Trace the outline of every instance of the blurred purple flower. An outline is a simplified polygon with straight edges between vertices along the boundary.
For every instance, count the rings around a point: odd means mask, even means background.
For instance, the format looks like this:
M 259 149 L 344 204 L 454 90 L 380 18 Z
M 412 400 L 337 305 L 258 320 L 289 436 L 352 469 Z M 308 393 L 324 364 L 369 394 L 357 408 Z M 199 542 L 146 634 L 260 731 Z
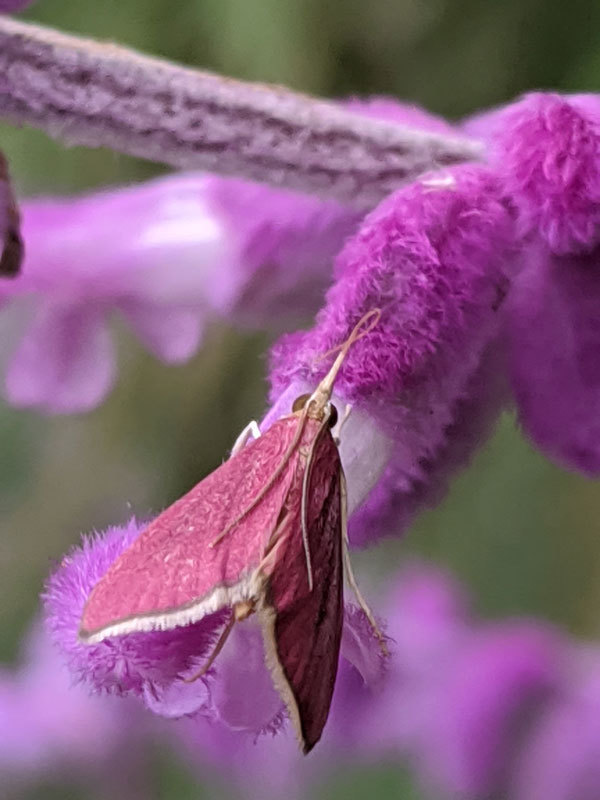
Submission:
M 85 688 L 73 685 L 72 676 L 41 625 L 35 624 L 25 640 L 22 666 L 16 669 L 1 668 L 0 673 L 0 772 L 4 786 L 12 781 L 20 783 L 24 780 L 30 783 L 36 779 L 67 770 L 84 774 L 92 771 L 98 774 L 116 759 L 121 748 L 127 747 L 132 757 L 134 748 L 141 747 L 141 734 L 144 727 L 139 709 L 127 703 L 111 698 L 90 697 Z
M 229 253 L 222 227 L 209 208 L 205 195 L 205 178 L 193 175 L 157 180 L 140 187 L 109 191 L 73 200 L 31 201 L 23 205 L 23 232 L 28 247 L 22 276 L 6 290 L 7 297 L 24 304 L 27 298 L 34 298 L 33 317 L 8 366 L 5 389 L 8 400 L 18 406 L 34 406 L 53 413 L 85 411 L 99 404 L 113 383 L 115 374 L 114 354 L 107 327 L 109 315 L 115 310 L 122 313 L 145 346 L 165 362 L 180 363 L 195 353 L 202 335 L 203 313 L 207 306 L 207 290 Z
M 515 781 L 514 800 L 596 800 L 600 792 L 600 697 L 599 654 L 596 650 L 592 657 L 595 670 L 586 669 L 580 677 L 575 674 L 573 684 L 550 705 L 539 720 L 527 746 L 523 750 Z
M 445 797 L 481 798 L 504 795 L 508 785 L 516 756 L 526 739 L 531 721 L 561 684 L 565 646 L 560 639 L 537 622 L 506 621 L 472 628 L 468 639 L 446 663 L 443 674 L 431 688 L 430 713 L 414 744 L 414 757 L 426 782 Z

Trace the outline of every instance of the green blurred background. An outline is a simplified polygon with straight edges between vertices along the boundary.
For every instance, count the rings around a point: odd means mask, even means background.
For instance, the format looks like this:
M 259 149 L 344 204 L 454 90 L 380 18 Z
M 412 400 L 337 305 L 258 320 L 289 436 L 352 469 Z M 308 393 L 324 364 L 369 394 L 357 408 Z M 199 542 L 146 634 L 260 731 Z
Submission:
M 489 3 L 482 0 L 331 0 L 120 0 L 40 0 L 25 17 L 76 32 L 109 39 L 244 79 L 276 82 L 321 95 L 388 94 L 413 101 L 454 119 L 532 88 L 552 88 L 563 91 L 597 91 L 600 84 L 600 2 L 592 0 L 507 0 Z M 242 335 L 222 326 L 209 329 L 202 352 L 184 368 L 166 368 L 146 355 L 126 332 L 120 330 L 120 381 L 102 408 L 84 417 L 46 418 L 0 406 L 0 661 L 15 661 L 20 638 L 37 609 L 39 588 L 53 561 L 85 531 L 159 509 L 217 465 L 248 418 L 259 417 L 264 408 L 266 334 Z M 389 543 L 359 556 L 358 571 L 374 592 L 384 573 L 384 564 L 398 564 L 416 552 L 451 567 L 471 588 L 482 615 L 542 615 L 578 635 L 598 636 L 600 581 L 599 511 L 600 486 L 552 467 L 523 440 L 512 416 L 505 415 L 495 436 L 438 509 L 423 516 L 405 541 Z M 37 132 L 0 127 L 0 144 L 11 160 L 13 173 L 22 193 L 65 193 L 106 184 L 136 181 L 160 172 L 162 168 L 108 152 L 62 148 Z M 420 797 L 407 776 L 391 767 L 350 776 L 332 776 L 321 798 Z M 156 796 L 166 800 L 224 796 L 215 787 L 200 788 L 180 765 L 163 756 L 156 768 Z M 39 787 L 27 798 L 83 797 L 73 785 Z

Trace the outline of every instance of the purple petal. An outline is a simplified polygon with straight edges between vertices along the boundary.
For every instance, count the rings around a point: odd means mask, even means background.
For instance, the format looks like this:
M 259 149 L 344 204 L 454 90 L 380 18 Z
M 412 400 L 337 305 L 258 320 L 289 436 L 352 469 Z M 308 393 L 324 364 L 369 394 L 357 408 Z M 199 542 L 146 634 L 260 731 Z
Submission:
M 88 768 L 103 764 L 113 757 L 120 748 L 135 746 L 136 735 L 144 728 L 140 716 L 129 704 L 110 698 L 91 697 L 81 686 L 72 686 L 72 679 L 45 631 L 36 624 L 28 637 L 26 659 L 18 670 L 0 669 L 0 769 L 4 780 L 12 776 L 29 781 L 54 769 L 77 768 Z
M 236 625 L 223 651 L 219 656 L 215 664 L 215 677 L 211 687 L 214 706 L 219 720 L 229 728 L 235 731 L 244 731 L 255 737 L 266 732 L 275 732 L 281 725 L 286 716 L 282 700 L 275 689 L 270 675 L 265 665 L 263 643 L 260 629 L 256 620 L 250 619 Z
M 372 627 L 363 611 L 350 603 L 346 603 L 344 611 L 344 621 L 340 653 L 341 657 L 356 669 L 367 686 L 374 688 L 381 684 L 386 674 L 388 660 L 383 653 L 380 642 L 374 634 Z
M 134 299 L 167 304 L 206 306 L 207 284 L 216 279 L 230 253 L 220 221 L 209 208 L 206 196 L 206 177 L 190 173 L 153 180 L 140 185 L 99 192 L 70 199 L 48 199 L 34 200 L 23 204 L 23 229 L 28 246 L 22 284 L 29 290 L 51 293 L 60 290 L 62 295 L 95 300 Z
M 177 680 L 166 684 L 146 683 L 143 688 L 143 701 L 147 709 L 160 716 L 175 719 L 200 712 L 210 717 L 213 713 L 210 690 L 206 680 L 200 679 L 188 682 Z M 197 667 L 187 670 L 191 678 L 196 671 Z M 188 677 L 183 674 L 179 677 Z
M 575 684 L 556 701 L 537 722 L 536 729 L 523 754 L 515 783 L 514 794 L 515 800 L 597 800 L 600 783 L 600 666 L 597 652 L 592 674 L 579 684 Z
M 111 342 L 106 326 L 103 309 L 86 306 L 62 305 L 48 302 L 41 307 L 14 354 L 8 368 L 5 380 L 5 394 L 10 403 L 22 407 L 36 407 L 51 413 L 69 413 L 87 411 L 98 405 L 109 390 L 114 379 L 114 359 Z
M 521 423 L 525 431 L 544 452 L 560 464 L 592 476 L 600 475 L 600 314 L 600 248 L 587 256 L 554 257 L 541 245 L 529 249 L 525 267 L 513 286 L 507 305 L 508 318 L 509 368 Z
M 204 324 L 200 314 L 197 310 L 172 306 L 130 301 L 120 303 L 120 308 L 133 330 L 148 350 L 165 362 L 176 364 L 185 362 L 195 354 L 201 342 Z
M 149 705 L 168 716 L 175 714 L 175 705 L 182 703 L 183 698 L 172 685 L 181 683 L 184 677 L 198 670 L 207 656 L 224 618 L 221 614 L 211 615 L 195 624 L 170 630 L 113 637 L 94 645 L 83 644 L 77 637 L 83 608 L 91 590 L 113 562 L 138 536 L 143 528 L 133 518 L 126 526 L 109 528 L 104 535 L 95 535 L 83 540 L 82 545 L 64 558 L 60 566 L 48 581 L 44 598 L 48 625 L 54 641 L 61 651 L 73 675 L 96 691 L 117 694 L 131 694 L 152 699 Z M 185 691 L 186 712 L 205 708 L 208 700 L 207 689 L 204 681 L 195 681 Z

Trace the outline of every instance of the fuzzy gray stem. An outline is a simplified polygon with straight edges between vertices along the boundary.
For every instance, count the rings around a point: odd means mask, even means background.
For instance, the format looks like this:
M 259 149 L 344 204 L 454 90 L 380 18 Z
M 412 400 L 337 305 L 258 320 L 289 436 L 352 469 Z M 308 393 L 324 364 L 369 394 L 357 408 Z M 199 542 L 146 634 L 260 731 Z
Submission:
M 110 44 L 102 44 L 0 16 L 0 116 L 16 124 L 28 124 L 71 144 L 108 147 L 114 150 L 181 168 L 196 168 L 327 196 L 362 207 L 372 206 L 397 186 L 428 170 L 482 158 L 483 148 L 479 142 L 408 129 L 388 122 L 363 118 L 331 104 L 278 87 L 231 80 L 150 57 Z

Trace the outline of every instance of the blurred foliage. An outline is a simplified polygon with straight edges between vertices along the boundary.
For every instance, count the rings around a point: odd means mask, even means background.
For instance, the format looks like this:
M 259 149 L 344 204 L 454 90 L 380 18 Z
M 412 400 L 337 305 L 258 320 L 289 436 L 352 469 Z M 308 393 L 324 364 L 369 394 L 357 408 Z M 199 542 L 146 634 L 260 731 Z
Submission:
M 597 91 L 600 79 L 600 3 L 588 0 L 522 0 L 491 3 L 480 0 L 331 0 L 183 0 L 175 4 L 169 0 L 38 0 L 25 17 L 75 32 L 110 39 L 182 61 L 238 77 L 286 84 L 305 91 L 329 95 L 385 93 L 412 100 L 453 118 L 502 102 L 530 88 L 551 88 L 567 91 Z M 2 536 L 0 543 L 0 661 L 14 659 L 20 637 L 37 608 L 39 588 L 52 563 L 86 531 L 127 517 L 156 511 L 218 464 L 245 422 L 264 410 L 266 336 L 210 329 L 202 352 L 186 367 L 168 369 L 144 355 L 129 336 L 120 336 L 121 377 L 117 388 L 102 408 L 84 417 L 45 418 L 0 407 L 0 489 Z M 458 479 L 443 506 L 423 516 L 405 542 L 389 542 L 359 557 L 359 570 L 376 589 L 387 565 L 417 553 L 451 566 L 472 587 L 478 609 L 489 615 L 540 614 L 581 635 L 598 635 L 600 552 L 598 541 L 599 485 L 553 468 L 523 440 L 511 415 L 505 416 L 493 441 L 480 453 L 470 471 Z M 37 132 L 0 126 L 0 144 L 10 157 L 17 182 L 24 193 L 67 193 L 98 185 L 136 181 L 161 172 L 164 168 L 101 150 L 67 149 Z M 419 800 L 405 775 L 390 767 L 355 775 L 334 776 L 319 798 L 399 797 Z M 155 796 L 169 800 L 203 797 L 194 780 L 164 756 L 155 764 Z M 29 797 L 80 797 L 77 787 L 41 787 Z

